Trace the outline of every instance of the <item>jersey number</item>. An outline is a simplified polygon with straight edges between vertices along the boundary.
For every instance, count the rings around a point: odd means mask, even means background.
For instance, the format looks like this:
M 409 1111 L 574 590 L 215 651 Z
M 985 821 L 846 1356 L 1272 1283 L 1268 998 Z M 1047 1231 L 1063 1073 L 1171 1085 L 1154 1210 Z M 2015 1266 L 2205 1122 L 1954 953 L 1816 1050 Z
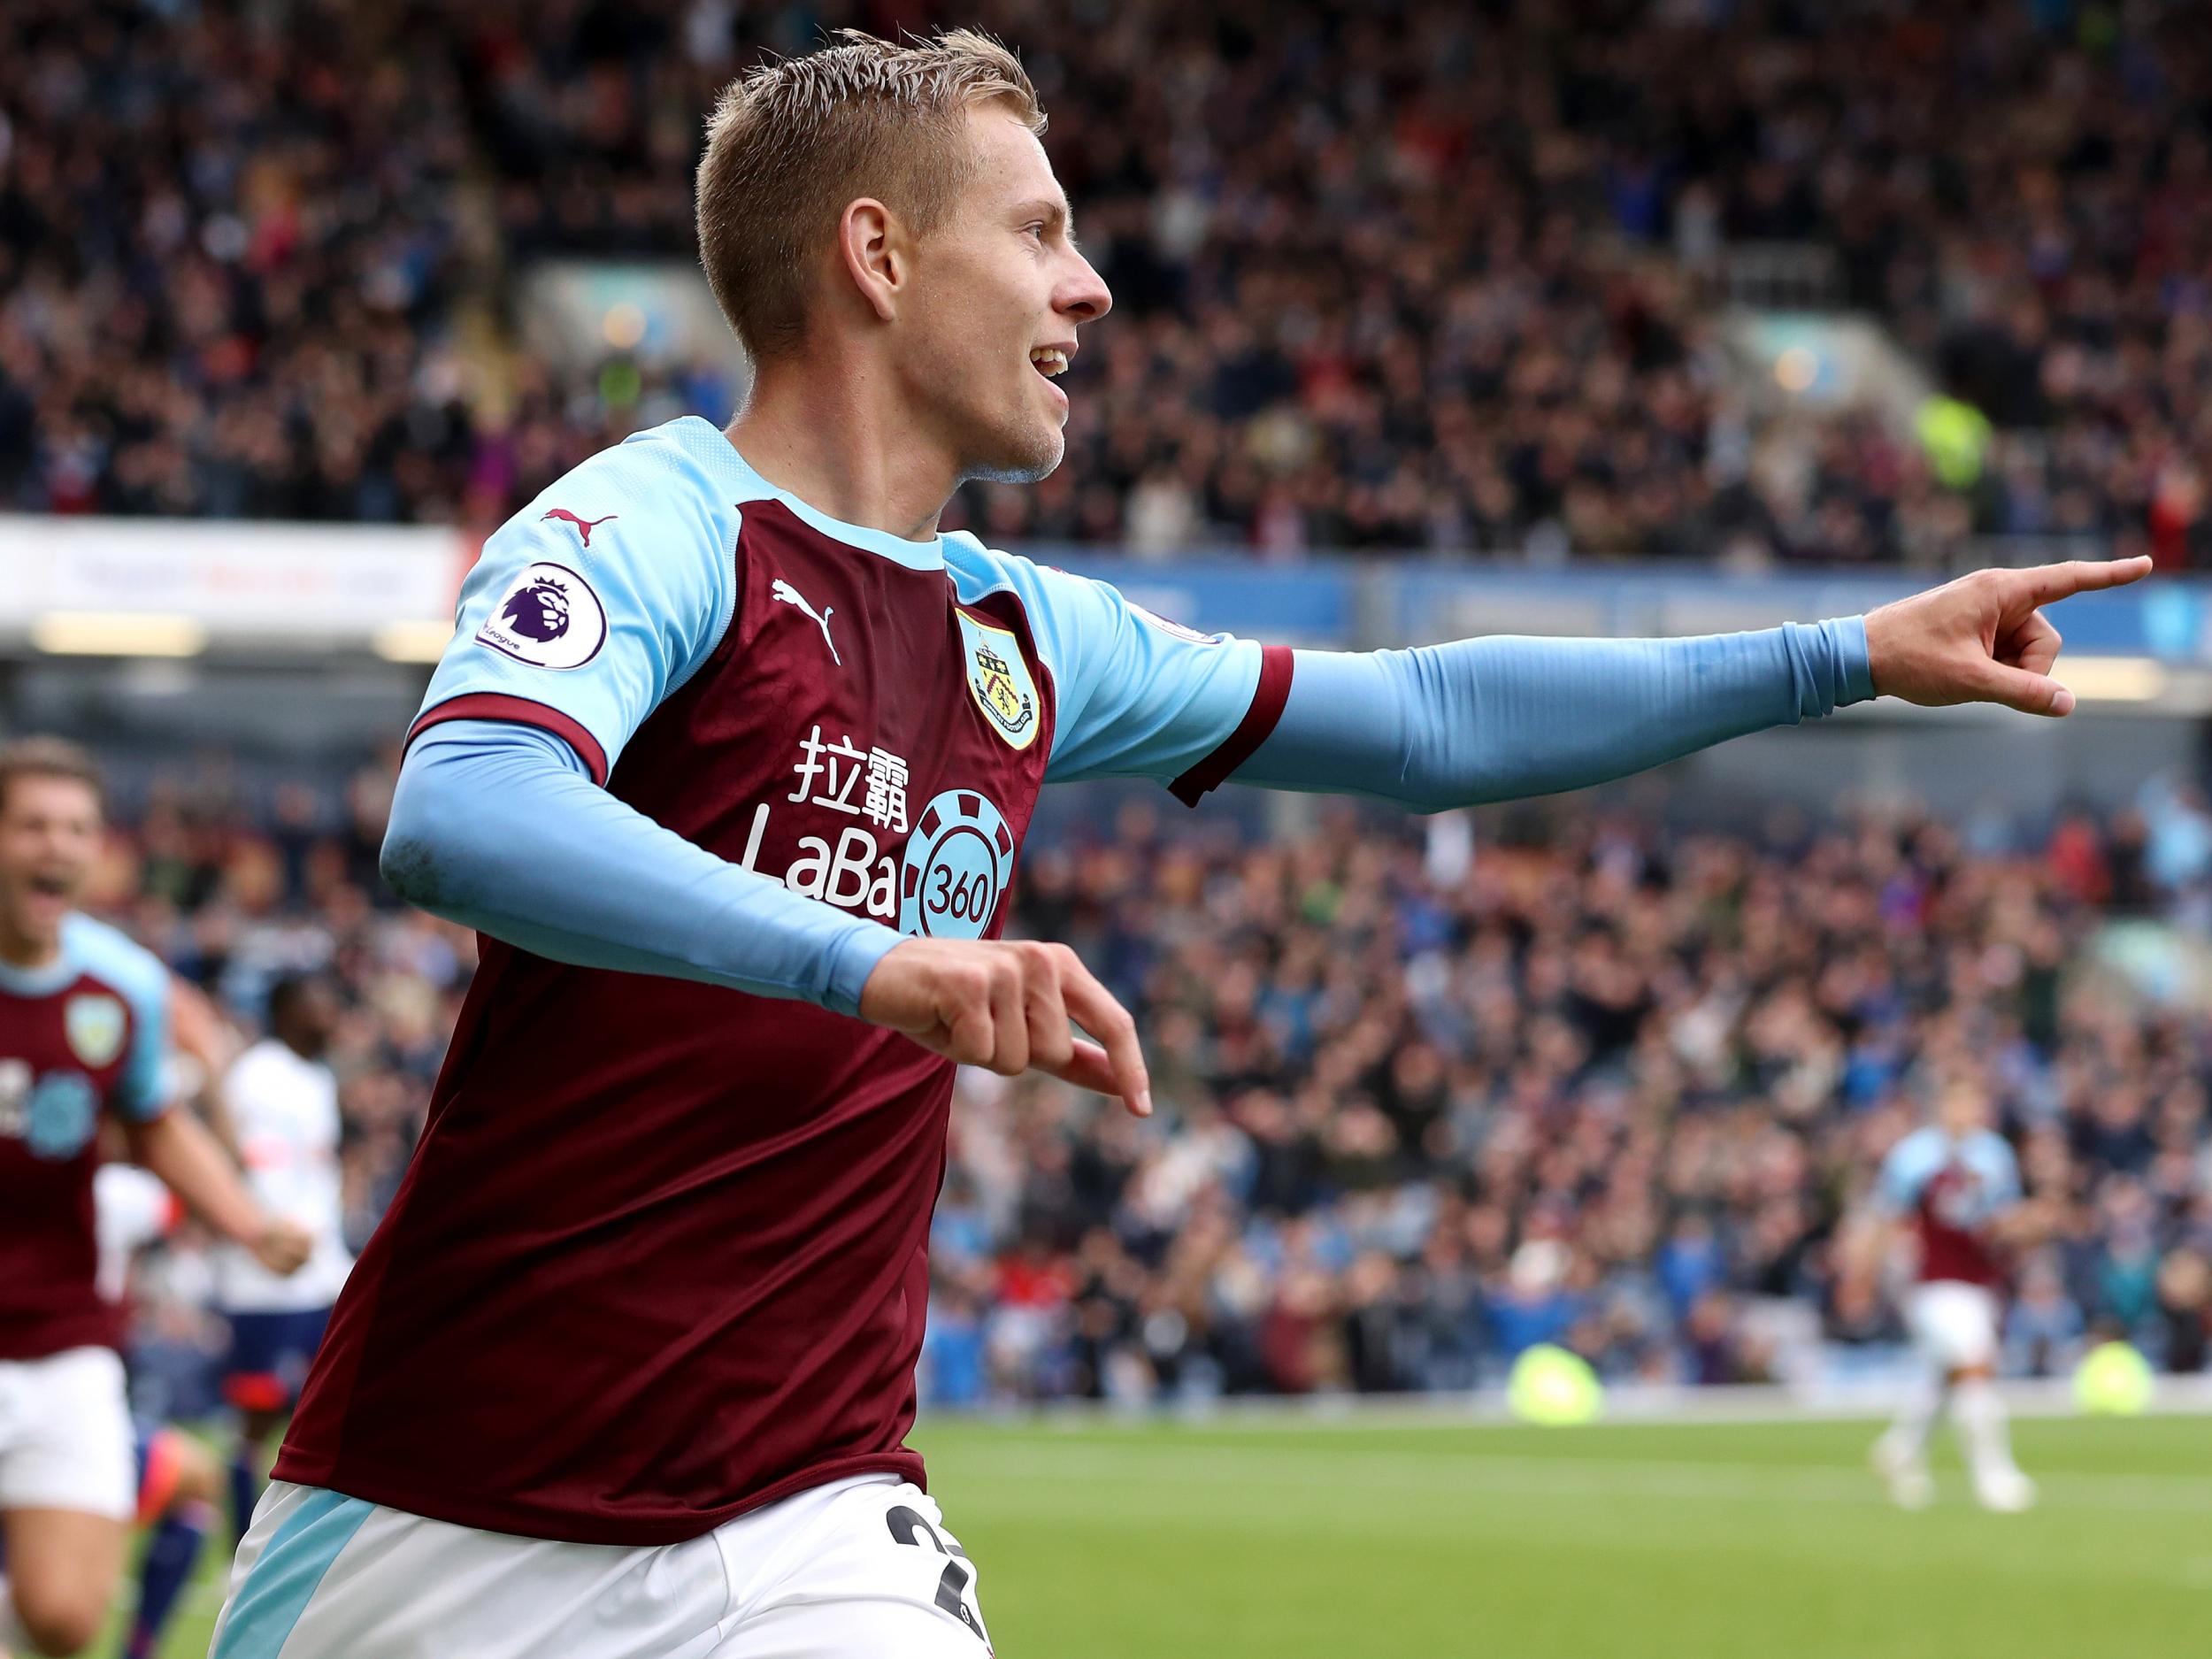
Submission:
M 948 1547 L 931 1524 L 914 1509 L 900 1504 L 887 1511 L 886 1520 L 892 1537 L 899 1544 L 922 1547 L 925 1534 L 929 1547 L 949 1558 L 936 1589 L 935 1604 L 959 1620 L 989 1647 L 989 1640 L 978 1615 L 966 1603 L 965 1592 L 973 1576 L 956 1546 Z

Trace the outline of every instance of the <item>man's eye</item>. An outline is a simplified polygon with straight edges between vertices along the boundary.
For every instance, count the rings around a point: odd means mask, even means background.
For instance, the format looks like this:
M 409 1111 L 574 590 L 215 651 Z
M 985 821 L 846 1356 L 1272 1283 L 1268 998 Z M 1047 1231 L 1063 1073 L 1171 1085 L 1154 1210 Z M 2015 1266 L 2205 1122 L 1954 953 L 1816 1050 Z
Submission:
M 1046 226 L 1041 222 L 1037 222 L 1025 227 L 1024 234 L 1035 236 L 1041 242 Z

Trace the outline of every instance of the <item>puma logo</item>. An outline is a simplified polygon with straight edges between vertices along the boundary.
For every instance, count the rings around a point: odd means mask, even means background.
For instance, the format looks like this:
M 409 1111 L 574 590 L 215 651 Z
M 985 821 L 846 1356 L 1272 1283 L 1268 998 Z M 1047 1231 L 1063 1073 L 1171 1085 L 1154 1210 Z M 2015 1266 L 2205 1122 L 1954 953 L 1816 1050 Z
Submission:
M 613 520 L 619 515 L 607 515 L 599 518 L 585 520 L 566 509 L 555 508 L 541 515 L 541 522 L 549 519 L 560 519 L 570 523 L 577 528 L 584 547 L 588 549 L 591 531 L 597 525 Z
M 818 613 L 807 599 L 787 581 L 780 578 L 772 583 L 772 595 L 774 600 L 793 605 L 816 622 L 832 655 L 833 663 L 841 667 L 841 659 L 831 637 L 829 618 L 833 615 L 833 605 Z

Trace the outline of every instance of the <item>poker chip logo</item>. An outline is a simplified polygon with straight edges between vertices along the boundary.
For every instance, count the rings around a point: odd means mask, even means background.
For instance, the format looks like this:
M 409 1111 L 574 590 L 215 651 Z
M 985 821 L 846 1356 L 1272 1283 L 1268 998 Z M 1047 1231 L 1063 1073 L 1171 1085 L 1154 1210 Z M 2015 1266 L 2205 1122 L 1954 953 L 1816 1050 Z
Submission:
M 953 789 L 933 796 L 921 814 L 905 848 L 901 878 L 900 930 L 909 935 L 960 939 L 979 939 L 987 926 L 1010 881 L 1014 862 L 1015 839 L 1002 814 L 992 802 L 975 790 Z
M 100 1101 L 91 1079 L 73 1071 L 46 1073 L 31 1091 L 26 1104 L 26 1144 L 32 1156 L 46 1161 L 65 1161 L 75 1157 L 94 1137 Z

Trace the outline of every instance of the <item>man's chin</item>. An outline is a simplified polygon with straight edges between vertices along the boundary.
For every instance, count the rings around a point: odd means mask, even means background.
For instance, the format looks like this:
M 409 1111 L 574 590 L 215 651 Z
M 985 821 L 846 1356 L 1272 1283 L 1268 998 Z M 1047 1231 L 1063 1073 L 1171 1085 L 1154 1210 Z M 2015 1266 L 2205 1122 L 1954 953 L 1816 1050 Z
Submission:
M 8 931 L 26 941 L 50 943 L 58 937 L 62 924 L 75 902 L 69 896 L 34 891 L 19 891 L 8 895 L 6 903 Z
M 975 480 L 1011 484 L 1033 484 L 1050 475 L 1060 465 L 1065 455 L 1065 436 L 1056 423 L 1018 434 L 1005 433 L 995 434 L 997 441 L 990 446 L 992 455 L 964 468 L 964 476 Z

